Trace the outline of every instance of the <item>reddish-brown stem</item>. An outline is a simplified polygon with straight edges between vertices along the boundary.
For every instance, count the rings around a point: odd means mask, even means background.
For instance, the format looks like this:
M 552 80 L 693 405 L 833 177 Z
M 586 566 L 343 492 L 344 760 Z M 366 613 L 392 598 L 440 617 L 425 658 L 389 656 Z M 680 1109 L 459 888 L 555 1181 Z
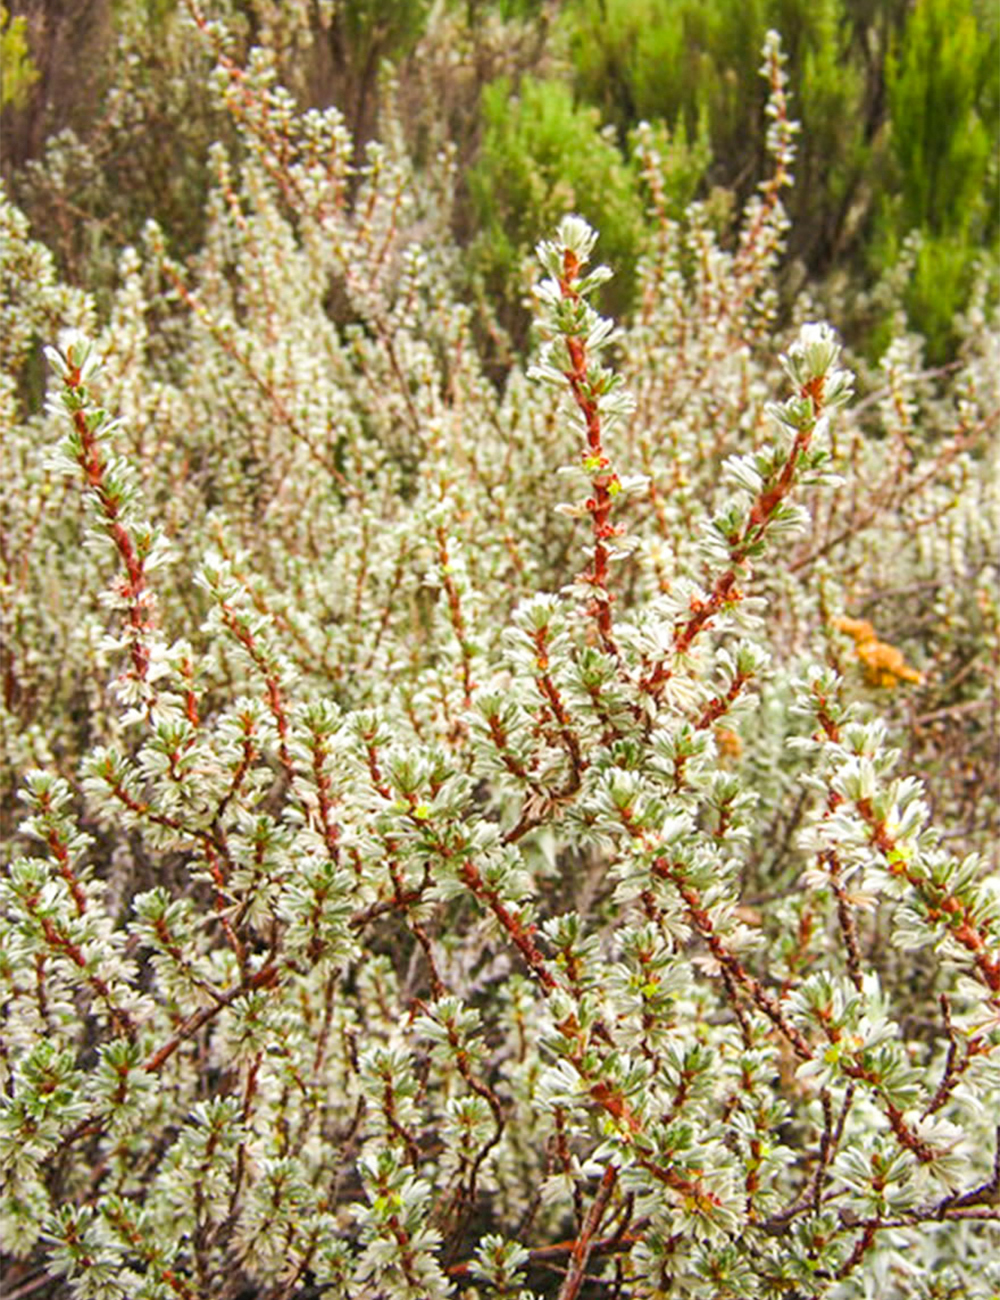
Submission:
M 559 984 L 550 971 L 542 954 L 534 942 L 531 929 L 524 926 L 519 917 L 507 908 L 495 890 L 487 885 L 476 867 L 471 861 L 465 860 L 460 869 L 459 874 L 472 893 L 489 908 L 520 951 L 528 966 L 547 992 L 554 992 Z
M 936 1158 L 934 1149 L 916 1135 L 908 1124 L 902 1112 L 892 1103 L 881 1097 L 890 1126 L 900 1144 L 912 1152 L 921 1163 L 930 1163 Z M 842 1062 L 842 1070 L 846 1076 L 869 1084 L 878 1095 L 881 1091 L 881 1078 L 857 1060 L 853 1062 Z
M 224 1009 L 249 991 L 272 987 L 278 980 L 278 968 L 272 964 L 267 964 L 240 984 L 219 998 L 213 1005 L 201 1008 L 187 1019 L 173 1037 L 147 1058 L 143 1069 L 150 1073 L 156 1073 L 177 1050 L 186 1041 L 212 1020 Z
M 740 694 L 749 677 L 743 673 L 737 673 L 725 695 L 720 697 L 714 697 L 705 707 L 696 724 L 697 729 L 703 730 L 713 725 L 720 717 L 724 716 Z
M 548 643 L 548 629 L 543 627 L 537 630 L 533 635 L 536 650 L 537 686 L 550 707 L 559 728 L 559 732 L 572 764 L 575 787 L 579 785 L 580 778 L 587 764 L 583 758 L 579 740 L 572 728 L 569 716 L 560 693 L 549 672 Z
M 675 628 L 673 638 L 673 652 L 675 656 L 685 654 L 699 633 L 726 605 L 735 603 L 742 599 L 742 593 L 737 584 L 737 573 L 731 567 L 718 577 L 707 600 L 692 599 L 690 603 L 690 617 Z M 640 686 L 645 692 L 655 695 L 674 673 L 664 658 L 640 680 Z
M 340 852 L 339 845 L 340 829 L 333 815 L 333 799 L 330 779 L 325 769 L 325 763 L 328 753 L 325 737 L 315 732 L 311 738 L 313 779 L 315 783 L 318 817 L 325 845 L 330 861 L 334 863 L 339 862 Z
M 93 491 L 105 521 L 105 527 L 117 551 L 125 571 L 123 585 L 127 606 L 127 619 L 130 630 L 130 655 L 134 675 L 138 681 L 145 681 L 149 664 L 149 651 L 144 638 L 150 627 L 150 598 L 145 583 L 144 565 L 131 536 L 121 521 L 119 503 L 109 489 L 106 480 L 106 468 L 96 434 L 91 428 L 85 410 L 76 409 L 72 417 L 80 445 L 77 460 L 83 472 L 87 486 Z M 81 371 L 72 365 L 64 379 L 66 388 L 78 395 L 82 388 Z
M 845 889 L 840 879 L 841 869 L 839 859 L 835 851 L 827 850 L 821 856 L 821 860 L 827 868 L 832 888 L 837 901 L 838 922 L 844 942 L 846 952 L 848 971 L 853 984 L 858 991 L 862 991 L 863 983 L 860 949 L 858 943 L 856 921 Z
M 235 934 L 227 913 L 227 901 L 224 894 L 226 881 L 221 859 L 228 857 L 224 839 L 200 829 L 185 827 L 180 820 L 169 815 L 154 812 L 149 805 L 134 798 L 116 778 L 113 766 L 107 762 L 100 773 L 113 794 L 131 813 L 147 819 L 150 823 L 168 828 L 180 834 L 189 834 L 201 844 L 207 865 L 215 887 L 215 905 L 222 927 L 242 969 L 245 956 L 243 945 Z
M 840 1280 L 846 1278 L 857 1266 L 874 1243 L 877 1231 L 881 1225 L 877 1218 L 866 1222 L 850 1256 L 838 1270 L 836 1276 Z
M 689 916 L 721 967 L 725 969 L 736 983 L 745 989 L 753 1001 L 782 1033 L 802 1060 L 813 1058 L 813 1050 L 803 1036 L 788 1020 L 778 1002 L 744 967 L 736 955 L 729 950 L 716 932 L 711 917 L 702 905 L 698 892 L 684 880 L 683 867 L 671 863 L 662 855 L 652 862 L 652 872 L 654 876 L 670 882 L 677 890 L 685 904 Z M 620 815 L 627 830 L 636 838 L 642 838 L 643 833 L 633 820 L 628 810 L 622 810 Z
M 764 198 L 743 241 L 735 267 L 736 274 L 741 277 L 759 273 L 768 265 L 767 258 L 774 246 L 774 237 L 761 246 L 761 238 L 779 202 L 781 190 L 792 182 L 788 166 L 791 156 L 788 143 L 789 131 L 786 96 L 779 66 L 773 63 L 769 71 L 770 98 L 775 110 L 775 125 L 780 143 L 775 158 L 775 171 L 763 187 Z
M 492 1088 L 474 1074 L 468 1053 L 453 1026 L 445 1025 L 446 1030 L 458 1072 L 471 1090 L 487 1102 L 494 1120 L 494 1132 L 478 1151 L 471 1162 L 468 1185 L 468 1201 L 475 1206 L 478 1173 L 490 1151 L 497 1145 L 502 1137 L 505 1123 L 500 1099 Z M 416 1005 L 428 1015 L 434 1014 L 418 1000 Z M 435 992 L 436 998 L 443 994 L 443 987 L 440 993 Z
M 747 971 L 735 954 L 730 951 L 715 931 L 712 919 L 702 906 L 697 892 L 671 873 L 669 866 L 663 863 L 665 878 L 671 879 L 685 903 L 688 914 L 719 964 L 727 969 L 735 981 L 746 990 L 752 1000 L 781 1032 L 801 1059 L 808 1060 L 815 1054 L 802 1034 L 788 1020 L 777 1000 Z M 654 872 L 661 875 L 655 864 Z
M 617 1178 L 617 1169 L 612 1165 L 607 1165 L 581 1230 L 571 1250 L 568 1270 L 558 1296 L 558 1300 L 576 1300 L 583 1281 L 590 1256 L 593 1249 L 595 1236 L 609 1204 Z
M 690 617 L 674 628 L 672 655 L 676 657 L 686 653 L 697 636 L 724 607 L 742 599 L 738 578 L 753 548 L 763 537 L 780 504 L 792 489 L 801 456 L 806 452 L 823 408 L 824 394 L 824 377 L 820 376 L 805 384 L 801 394 L 812 401 L 813 417 L 807 428 L 798 431 L 776 481 L 759 495 L 753 505 L 743 532 L 730 539 L 730 566 L 715 579 L 708 600 L 692 599 L 690 606 Z M 672 675 L 673 670 L 663 658 L 640 681 L 641 689 L 655 696 Z
M 450 620 L 461 650 L 464 703 L 468 708 L 471 704 L 471 695 L 474 684 L 471 678 L 471 650 L 469 644 L 458 590 L 451 574 L 450 559 L 447 547 L 447 536 L 443 526 L 439 526 L 436 531 L 438 547 L 438 557 L 441 567 L 442 580 L 448 601 Z
M 295 778 L 294 766 L 287 745 L 289 729 L 280 682 L 273 666 L 257 644 L 256 639 L 244 622 L 225 602 L 220 602 L 220 610 L 224 624 L 246 651 L 264 679 L 266 699 L 278 733 L 278 752 L 282 765 L 291 781 Z
M 72 867 L 67 847 L 55 829 L 51 827 L 46 837 L 46 841 L 56 860 L 57 870 L 68 886 L 78 914 L 82 916 L 87 911 L 87 900 L 81 885 Z M 46 791 L 39 800 L 41 806 L 47 807 L 51 801 Z
M 503 725 L 495 715 L 490 715 L 487 719 L 490 736 L 504 765 L 511 774 L 524 781 L 530 781 L 529 773 L 522 763 L 510 752 L 508 736 Z
M 429 935 L 424 927 L 411 911 L 410 901 L 413 897 L 413 893 L 407 893 L 404 888 L 401 874 L 395 859 L 389 858 L 388 867 L 393 884 L 397 906 L 406 913 L 406 924 L 422 948 L 427 963 L 432 995 L 436 1000 L 445 996 L 447 991 L 438 969 Z
M 113 1025 L 117 1031 L 124 1032 L 131 1039 L 135 1033 L 135 1024 L 130 1014 L 114 1004 L 108 984 L 99 976 L 89 971 L 87 960 L 78 944 L 52 921 L 50 917 L 37 915 L 38 897 L 33 897 L 26 900 L 27 911 L 39 922 L 46 941 L 53 951 L 64 953 L 86 976 L 86 981 L 106 1006 Z
M 972 1061 L 976 1056 L 990 1050 L 981 1037 L 977 1035 L 968 1040 L 962 1061 L 958 1060 L 959 1050 L 958 1041 L 951 1018 L 951 1006 L 947 995 L 942 993 L 939 999 L 949 1044 L 942 1078 L 933 1098 L 924 1111 L 925 1118 L 938 1110 L 946 1103 Z
M 258 611 L 281 633 L 293 642 L 298 649 L 288 652 L 298 665 L 310 672 L 320 671 L 330 679 L 337 679 L 340 671 L 338 665 L 331 663 L 323 650 L 317 650 L 294 619 L 266 599 L 259 583 L 254 582 L 240 566 L 239 557 L 231 550 L 222 527 L 214 526 L 212 530 L 212 535 L 219 552 L 229 563 L 231 572 Z
M 366 761 L 373 788 L 385 799 L 391 798 L 391 790 L 385 782 L 379 761 L 379 757 L 373 734 L 368 734 L 362 738 L 365 745 Z
M 564 373 L 585 425 L 587 442 L 585 457 L 588 464 L 597 467 L 591 482 L 593 494 L 586 500 L 586 508 L 591 517 L 594 546 L 592 564 L 584 579 L 595 589 L 590 609 L 595 616 L 602 647 L 617 658 L 619 653 L 614 637 L 612 609 L 614 599 L 608 589 L 608 569 L 610 554 L 607 543 L 621 531 L 610 523 L 614 486 L 618 479 L 603 449 L 600 410 L 588 376 L 588 355 L 585 341 L 571 334 L 565 340 L 570 366 Z M 575 254 L 567 249 L 564 253 L 560 290 L 564 298 L 578 303 L 579 294 L 574 285 L 580 265 Z

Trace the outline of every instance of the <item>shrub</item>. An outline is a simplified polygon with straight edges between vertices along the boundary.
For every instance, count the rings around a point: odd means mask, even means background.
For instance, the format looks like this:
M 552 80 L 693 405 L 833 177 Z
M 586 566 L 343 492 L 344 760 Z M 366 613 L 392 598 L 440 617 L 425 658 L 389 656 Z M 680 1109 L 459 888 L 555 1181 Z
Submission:
M 25 37 L 25 20 L 21 18 L 11 18 L 5 5 L 0 5 L 0 108 L 9 105 L 18 106 L 22 105 L 32 85 L 38 78 L 38 71 L 32 62 Z
M 991 32 L 973 3 L 945 4 L 938 0 L 919 0 L 898 49 L 891 52 L 886 67 L 892 153 L 899 193 L 885 197 L 882 226 L 889 259 L 905 236 L 919 231 L 913 278 L 903 301 L 914 326 L 926 336 L 931 356 L 940 361 L 951 355 L 956 316 L 967 303 L 977 264 L 987 248 L 995 248 L 998 229 L 997 152 L 1000 147 L 1000 75 L 998 68 L 1000 26 L 992 14 Z
M 216 82 L 241 148 L 213 151 L 205 246 L 189 268 L 172 259 L 156 226 L 123 258 L 111 315 L 102 327 L 5 202 L 1 281 L 12 330 L 3 354 L 4 772 L 26 807 L 1 882 L 3 1244 L 13 1285 L 73 1297 L 438 1297 L 987 1295 L 995 1291 L 1000 913 L 989 832 L 998 804 L 989 734 L 998 653 L 995 322 L 976 303 L 960 372 L 927 376 L 914 338 L 896 337 L 860 402 L 833 331 L 807 318 L 777 330 L 773 281 L 793 152 L 780 54 L 768 38 L 772 176 L 746 208 L 735 249 L 722 249 L 697 206 L 682 228 L 670 215 L 654 136 L 639 142 L 653 205 L 634 318 L 617 333 L 594 309 L 593 230 L 572 216 L 538 249 L 545 276 L 534 288 L 541 350 L 499 393 L 485 378 L 450 272 L 444 178 L 413 176 L 392 131 L 348 189 L 353 145 L 336 110 L 298 114 L 263 56 L 240 67 L 221 51 Z M 55 337 L 47 410 L 29 410 L 22 395 L 38 335 Z M 332 294 L 347 304 L 342 328 L 326 309 Z
M 502 77 L 484 88 L 482 99 L 483 137 L 479 154 L 468 180 L 479 232 L 472 255 L 489 298 L 495 303 L 506 295 L 513 299 L 504 313 L 513 324 L 527 288 L 523 271 L 538 240 L 568 212 L 578 212 L 595 222 L 600 220 L 605 252 L 615 267 L 622 288 L 616 306 L 625 306 L 638 259 L 643 214 L 635 175 L 628 168 L 614 140 L 602 131 L 597 110 L 574 105 L 571 89 L 561 81 L 523 77 L 514 93 L 510 80 Z

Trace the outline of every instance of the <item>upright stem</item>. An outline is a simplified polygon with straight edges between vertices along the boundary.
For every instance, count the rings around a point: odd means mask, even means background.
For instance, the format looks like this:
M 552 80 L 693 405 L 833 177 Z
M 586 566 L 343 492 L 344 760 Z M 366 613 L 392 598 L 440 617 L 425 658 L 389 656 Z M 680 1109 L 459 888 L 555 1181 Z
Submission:
M 612 607 L 614 599 L 607 586 L 610 554 L 606 543 L 621 531 L 609 522 L 617 477 L 603 448 L 601 418 L 597 398 L 588 375 L 588 354 L 585 340 L 571 334 L 565 341 L 571 367 L 564 372 L 585 424 L 587 443 L 584 463 L 593 471 L 591 496 L 586 500 L 586 508 L 591 517 L 594 546 L 591 568 L 584 578 L 595 588 L 590 608 L 596 618 L 602 647 L 617 658 L 619 651 L 612 632 Z M 579 268 L 579 261 L 571 249 L 565 249 L 563 257 L 563 274 L 559 281 L 563 297 L 575 302 L 579 300 L 579 292 L 573 287 Z
M 605 1169 L 594 1200 L 588 1212 L 583 1227 L 572 1248 L 569 1267 L 557 1300 L 575 1300 L 583 1282 L 588 1261 L 594 1245 L 594 1239 L 610 1200 L 617 1178 L 617 1168 L 609 1164 Z

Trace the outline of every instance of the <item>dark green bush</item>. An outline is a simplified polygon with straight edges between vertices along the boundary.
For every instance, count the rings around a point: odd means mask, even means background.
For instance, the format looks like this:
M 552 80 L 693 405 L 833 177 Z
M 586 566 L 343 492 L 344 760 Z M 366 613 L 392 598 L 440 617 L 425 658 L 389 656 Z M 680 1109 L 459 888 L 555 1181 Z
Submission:
M 11 18 L 5 5 L 0 5 L 0 108 L 10 105 L 19 106 L 23 104 L 31 87 L 38 78 L 38 71 L 31 59 L 25 36 L 25 21 L 23 17 Z
M 798 187 L 790 202 L 795 221 L 792 253 L 807 256 L 816 268 L 830 264 L 868 161 L 866 134 L 870 131 L 870 90 L 859 46 L 869 31 L 853 18 L 847 0 L 757 0 L 735 5 L 726 0 L 578 0 L 566 10 L 575 82 L 581 96 L 599 105 L 623 135 L 640 119 L 662 120 L 672 127 L 682 121 L 691 132 L 701 120 L 707 122 L 713 160 L 711 175 L 715 183 L 737 188 L 745 197 L 760 177 L 764 157 L 763 108 L 757 53 L 768 27 L 781 29 L 789 59 L 790 87 L 796 115 L 803 125 L 804 145 L 798 160 Z
M 515 91 L 506 77 L 486 86 L 482 98 L 483 136 L 479 156 L 468 177 L 477 233 L 472 254 L 473 266 L 494 309 L 522 342 L 527 315 L 523 302 L 527 283 L 525 271 L 539 237 L 569 211 L 601 224 L 603 255 L 615 273 L 615 281 L 603 293 L 606 307 L 620 314 L 631 306 L 636 266 L 646 233 L 645 206 L 648 199 L 633 161 L 624 157 L 612 130 L 602 125 L 597 109 L 576 103 L 566 83 L 525 76 Z M 662 122 L 646 133 L 645 148 L 655 148 L 660 158 L 661 199 L 666 214 L 678 220 L 702 183 L 710 157 L 704 121 L 700 122 L 690 143 L 685 122 L 678 123 L 672 133 Z
M 641 117 L 691 125 L 702 115 L 709 125 L 713 180 L 747 194 L 760 174 L 763 143 L 755 52 L 768 26 L 781 29 L 789 58 L 791 96 L 804 132 L 789 209 L 794 223 L 788 251 L 821 277 L 835 266 L 846 266 L 858 284 L 875 280 L 896 264 L 908 234 L 920 234 L 913 276 L 902 301 L 915 329 L 927 337 L 930 358 L 941 361 L 955 349 L 955 318 L 968 301 L 981 253 L 995 246 L 997 227 L 997 151 L 1000 140 L 998 10 L 977 0 L 920 0 L 910 7 L 897 0 L 753 0 L 741 5 L 722 0 L 576 0 L 564 11 L 576 89 L 585 100 L 598 105 L 623 136 Z M 886 325 L 871 338 L 873 353 L 886 343 Z
M 886 67 L 893 186 L 882 196 L 880 240 L 875 249 L 885 264 L 894 261 L 903 240 L 915 232 L 919 237 L 912 278 L 902 300 L 915 329 L 926 337 L 931 360 L 943 361 L 954 348 L 956 316 L 967 302 L 977 266 L 991 246 L 995 252 L 998 229 L 997 152 L 1000 145 L 1000 11 L 972 0 L 918 0 L 900 41 L 890 53 Z
M 616 302 L 620 309 L 634 274 L 643 228 L 643 209 L 634 172 L 629 168 L 614 140 L 602 131 L 597 110 L 575 104 L 571 89 L 563 82 L 527 77 L 515 89 L 506 77 L 485 88 L 482 101 L 483 135 L 480 155 L 468 179 L 479 231 L 472 256 L 490 299 L 514 298 L 509 307 L 517 309 L 527 288 L 523 269 L 540 237 L 566 213 L 577 212 L 594 222 L 601 220 L 603 253 L 623 287 Z

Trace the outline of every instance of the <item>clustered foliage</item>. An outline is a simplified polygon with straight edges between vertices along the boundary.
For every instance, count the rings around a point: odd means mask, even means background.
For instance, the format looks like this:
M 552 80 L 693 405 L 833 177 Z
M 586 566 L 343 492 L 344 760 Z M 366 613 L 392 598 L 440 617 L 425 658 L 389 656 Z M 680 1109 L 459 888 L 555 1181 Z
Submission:
M 594 230 L 570 216 L 539 249 L 535 354 L 498 389 L 486 376 L 448 237 L 455 168 L 448 152 L 416 174 L 392 124 L 355 166 L 355 144 L 337 110 L 298 112 L 265 53 L 234 59 L 224 30 L 197 16 L 238 145 L 213 149 L 204 247 L 185 265 L 155 225 L 123 257 L 108 319 L 64 283 L 14 205 L 2 203 L 0 379 L 5 839 L 12 850 L 0 880 L 2 1241 L 10 1276 L 38 1294 L 92 1300 L 503 1297 L 988 1297 L 999 1287 L 1000 903 L 996 855 L 998 407 L 996 323 L 981 292 L 967 314 L 960 366 L 944 375 L 923 370 L 920 339 L 898 330 L 878 367 L 856 378 L 804 295 L 787 329 L 774 316 L 794 140 L 777 37 L 765 44 L 771 171 L 725 249 L 700 205 L 674 219 L 656 131 L 640 132 L 638 156 L 652 200 L 634 317 L 617 330 L 595 308 Z M 50 339 L 47 407 L 33 410 L 38 339 Z

